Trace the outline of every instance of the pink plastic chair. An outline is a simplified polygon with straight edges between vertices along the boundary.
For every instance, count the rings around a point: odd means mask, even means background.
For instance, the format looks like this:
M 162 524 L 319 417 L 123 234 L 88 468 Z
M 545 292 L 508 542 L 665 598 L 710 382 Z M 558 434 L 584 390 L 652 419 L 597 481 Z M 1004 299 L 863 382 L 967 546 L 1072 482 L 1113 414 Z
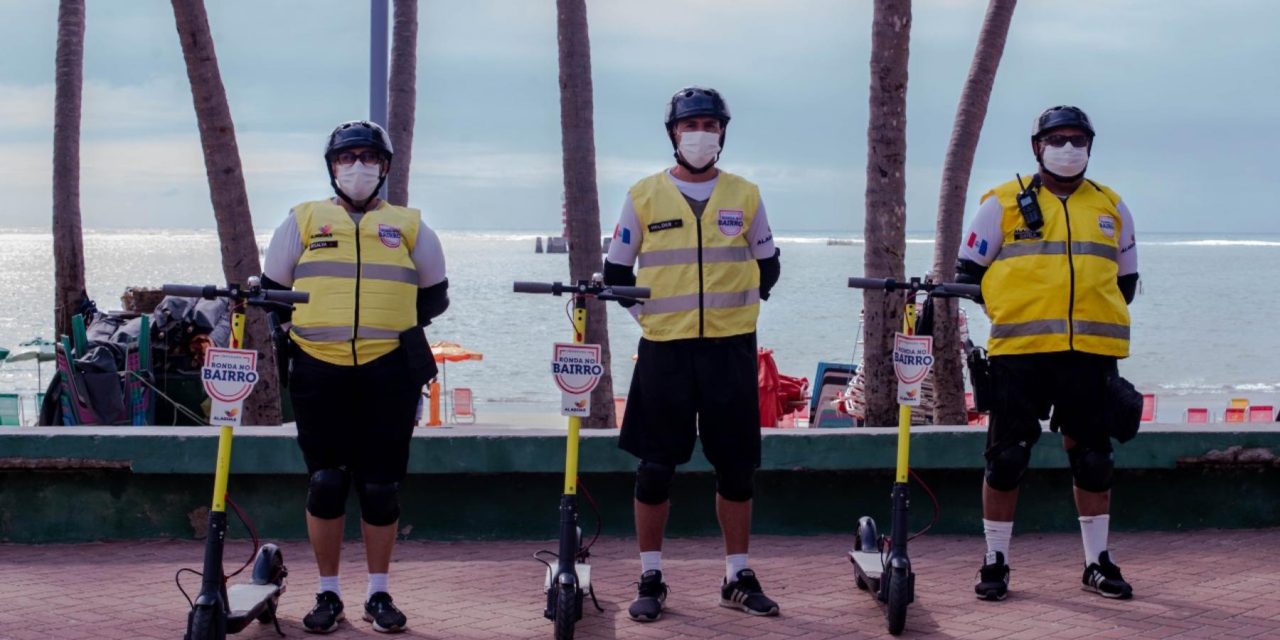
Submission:
M 1197 407 L 1187 408 L 1185 415 L 1185 423 L 1210 423 L 1210 418 L 1209 411 L 1207 408 Z
M 1143 405 L 1141 417 L 1141 422 L 1154 422 L 1155 418 L 1157 401 L 1155 394 L 1143 394 Z
M 1273 422 L 1275 418 L 1274 406 L 1270 405 L 1251 405 L 1248 411 L 1248 422 Z
M 1226 423 L 1242 423 L 1246 421 L 1246 409 L 1241 407 L 1229 407 L 1224 411 L 1223 420 Z
M 451 392 L 450 413 L 451 421 L 455 423 L 475 423 L 476 417 L 472 401 L 472 390 L 468 388 L 456 387 Z

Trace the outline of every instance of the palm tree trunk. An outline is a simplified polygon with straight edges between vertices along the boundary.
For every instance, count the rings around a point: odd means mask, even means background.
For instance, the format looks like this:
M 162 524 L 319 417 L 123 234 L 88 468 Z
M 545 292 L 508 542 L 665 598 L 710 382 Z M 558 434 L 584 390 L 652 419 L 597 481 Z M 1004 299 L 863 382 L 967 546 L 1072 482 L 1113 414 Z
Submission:
M 901 279 L 904 273 L 905 227 L 906 100 L 911 9 L 910 0 L 875 0 L 870 69 L 869 117 L 864 229 L 865 237 L 864 271 L 867 277 Z M 871 427 L 897 424 L 896 383 L 892 361 L 893 335 L 901 325 L 901 297 L 868 290 L 864 295 L 866 421 Z
M 557 0 L 562 140 L 562 158 L 570 252 L 570 274 L 573 281 L 587 279 L 602 269 L 601 234 L 596 174 L 590 46 L 585 0 Z M 604 303 L 592 299 L 588 304 L 587 343 L 600 344 L 602 363 L 605 373 L 591 396 L 591 416 L 582 423 L 590 428 L 609 428 L 615 426 L 610 354 L 606 311 Z
M 962 233 L 965 203 L 974 159 L 992 88 L 1017 0 L 990 0 L 968 76 L 961 95 L 943 170 L 936 229 L 933 274 L 940 281 L 952 281 Z M 934 423 L 939 424 L 966 424 L 966 411 L 963 395 L 964 385 L 956 299 L 936 300 L 934 329 L 935 351 L 934 377 L 935 403 Z
M 224 276 L 229 283 L 245 284 L 248 278 L 261 273 L 257 243 L 254 232 L 233 123 L 220 73 L 203 0 L 171 0 L 192 92 L 214 213 L 221 245 Z M 252 307 L 247 317 L 245 347 L 259 351 L 258 365 L 259 381 L 253 393 L 245 402 L 245 423 L 257 425 L 281 424 L 279 385 L 266 315 Z
M 61 0 L 59 8 L 56 62 L 53 167 L 53 200 L 52 224 L 55 277 L 55 337 L 72 333 L 72 318 L 87 295 L 85 281 L 81 213 L 79 203 L 80 164 L 79 154 L 83 74 L 83 49 L 85 25 L 85 8 L 83 0 Z
M 387 201 L 393 204 L 407 206 L 416 102 L 416 64 L 417 60 L 418 0 L 394 0 L 394 17 L 389 85 L 388 128 L 396 155 L 387 178 Z

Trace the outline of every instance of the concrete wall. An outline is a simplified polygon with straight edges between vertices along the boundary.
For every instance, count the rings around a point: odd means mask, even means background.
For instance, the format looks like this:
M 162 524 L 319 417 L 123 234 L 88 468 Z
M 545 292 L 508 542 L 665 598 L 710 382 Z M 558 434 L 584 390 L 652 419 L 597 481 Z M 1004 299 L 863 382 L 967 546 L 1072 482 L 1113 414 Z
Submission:
M 0 431 L 0 541 L 43 542 L 119 538 L 192 537 L 203 533 L 204 508 L 209 504 L 217 430 L 210 428 L 28 428 Z M 403 495 L 402 533 L 407 537 L 441 539 L 550 538 L 555 536 L 564 446 L 563 429 L 423 429 L 415 439 Z M 1243 425 L 1231 428 L 1154 426 L 1117 450 L 1118 480 L 1112 526 L 1121 530 L 1280 526 L 1280 431 Z M 756 532 L 806 535 L 852 530 L 860 514 L 887 521 L 896 429 L 843 429 L 839 430 L 770 430 L 764 441 L 764 462 L 757 478 Z M 246 510 L 266 539 L 304 538 L 305 470 L 290 427 L 238 429 L 233 450 L 230 496 Z M 942 510 L 933 531 L 979 533 L 984 431 L 968 427 L 926 427 L 912 432 L 912 466 L 936 494 Z M 616 448 L 616 431 L 585 434 L 582 445 L 583 527 L 589 533 L 596 527 L 588 491 L 598 506 L 606 534 L 631 535 L 631 495 L 635 460 Z M 1037 447 L 1021 496 L 1018 531 L 1076 529 L 1069 474 L 1057 436 L 1047 434 Z M 671 535 L 714 535 L 717 531 L 712 502 L 714 479 L 700 453 L 676 478 Z M 931 500 L 919 484 L 913 484 L 912 526 L 925 526 L 934 514 Z M 349 518 L 348 532 L 357 534 L 355 518 Z M 353 499 L 348 513 L 358 513 Z

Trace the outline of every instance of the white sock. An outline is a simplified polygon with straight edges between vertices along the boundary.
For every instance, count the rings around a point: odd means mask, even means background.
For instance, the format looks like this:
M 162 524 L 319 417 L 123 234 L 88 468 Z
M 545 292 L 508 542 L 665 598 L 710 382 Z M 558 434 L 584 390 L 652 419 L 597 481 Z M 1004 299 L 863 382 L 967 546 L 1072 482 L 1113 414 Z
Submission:
M 340 577 L 336 575 L 334 576 L 320 576 L 319 585 L 319 592 L 322 593 L 328 591 L 336 594 L 341 598 Z
M 748 567 L 748 553 L 736 554 L 726 555 L 725 561 L 726 571 L 726 579 L 731 582 L 737 579 L 738 572 Z
M 649 551 L 647 552 L 640 552 L 640 559 L 642 567 L 642 573 L 653 570 L 656 571 L 661 571 L 661 551 Z
M 368 578 L 367 598 L 376 593 L 383 592 L 389 592 L 389 573 L 369 573 Z
M 1007 565 L 1009 561 L 1009 550 L 1013 527 L 1013 521 L 1004 522 L 990 520 L 983 518 L 984 534 L 987 545 L 987 562 L 995 562 L 995 552 L 1001 552 Z
M 1093 516 L 1079 516 L 1086 566 L 1099 562 L 1099 557 L 1102 552 L 1107 551 L 1109 528 L 1109 514 Z

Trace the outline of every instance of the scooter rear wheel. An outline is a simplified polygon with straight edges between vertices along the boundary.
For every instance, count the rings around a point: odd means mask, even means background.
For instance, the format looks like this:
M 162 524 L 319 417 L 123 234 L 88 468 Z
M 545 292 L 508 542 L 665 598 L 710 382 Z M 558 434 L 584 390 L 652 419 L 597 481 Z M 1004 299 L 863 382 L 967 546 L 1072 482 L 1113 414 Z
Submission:
M 904 630 L 908 605 L 910 601 L 910 577 L 907 571 L 903 569 L 891 569 L 887 577 L 889 581 L 888 590 L 887 612 L 886 613 L 888 630 L 891 635 L 899 635 Z
M 557 597 L 554 626 L 556 640 L 573 640 L 575 632 L 576 621 L 581 617 L 581 606 L 582 598 L 578 588 L 561 586 L 557 591 Z

